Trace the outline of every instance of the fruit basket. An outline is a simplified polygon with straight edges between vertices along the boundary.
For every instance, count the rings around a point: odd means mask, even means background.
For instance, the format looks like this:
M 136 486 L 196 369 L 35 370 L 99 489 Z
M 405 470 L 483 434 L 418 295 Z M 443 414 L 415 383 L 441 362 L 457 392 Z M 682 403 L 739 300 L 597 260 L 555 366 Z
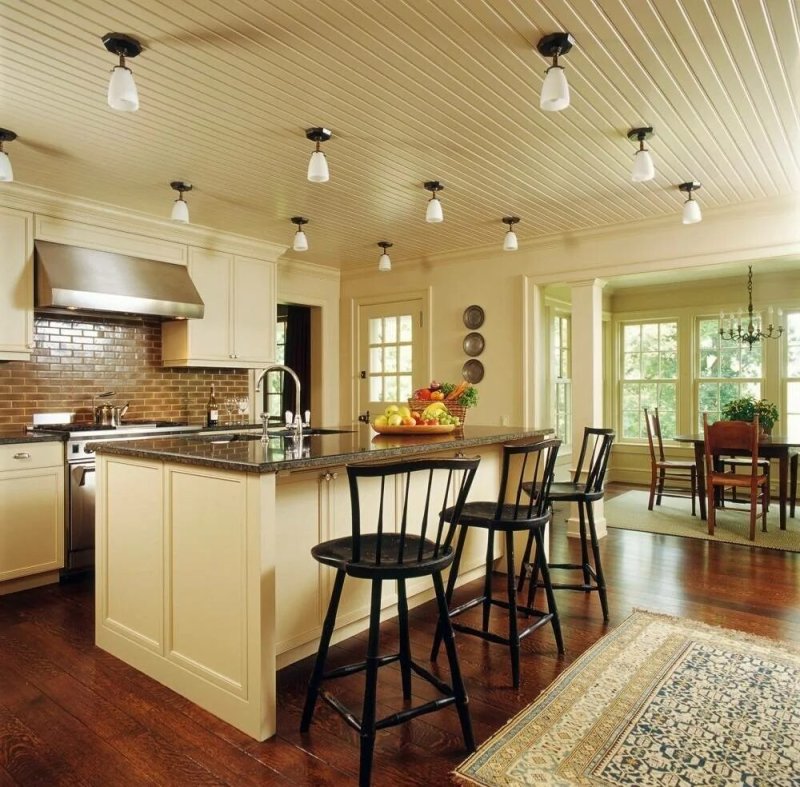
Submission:
M 451 414 L 459 419 L 460 425 L 464 425 L 466 414 L 468 408 L 462 405 L 457 404 L 453 401 L 441 400 Z M 408 406 L 412 411 L 421 412 L 428 406 L 432 404 L 431 400 L 416 399 L 408 398 Z
M 450 383 L 439 383 L 433 380 L 427 388 L 417 389 L 412 397 L 408 398 L 408 407 L 415 412 L 421 412 L 434 402 L 441 402 L 453 416 L 459 419 L 460 426 L 464 425 L 468 408 L 476 404 L 478 399 L 477 390 L 473 385 L 465 381 L 456 384 Z

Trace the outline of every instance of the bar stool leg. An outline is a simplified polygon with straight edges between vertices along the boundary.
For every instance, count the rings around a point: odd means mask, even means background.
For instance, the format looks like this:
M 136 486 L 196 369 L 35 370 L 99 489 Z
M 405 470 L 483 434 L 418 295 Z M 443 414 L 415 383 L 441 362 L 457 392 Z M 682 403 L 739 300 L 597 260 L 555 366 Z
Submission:
M 520 593 L 523 589 L 526 576 L 529 570 L 533 571 L 533 564 L 530 559 L 534 539 L 532 531 L 528 537 L 522 559 L 517 586 L 517 592 Z
M 484 583 L 483 613 L 482 620 L 483 631 L 488 633 L 492 596 L 492 567 L 494 559 L 494 530 L 489 529 L 488 534 Z
M 539 584 L 539 576 L 541 565 L 547 566 L 547 557 L 544 550 L 543 532 L 533 530 L 528 538 L 535 539 L 535 543 L 527 602 L 527 608 L 534 608 L 536 596 Z M 549 581 L 549 568 L 548 570 L 548 583 Z
M 334 629 L 336 617 L 346 574 L 344 570 L 339 570 L 336 574 L 331 597 L 322 630 L 320 642 L 311 678 L 310 677 L 300 728 L 301 732 L 308 731 L 324 673 L 325 664 L 330 643 Z
M 449 616 L 448 603 L 446 599 L 440 572 L 435 572 L 432 576 L 439 613 L 439 624 L 444 642 L 449 664 L 453 693 L 456 699 L 456 706 L 461 726 L 466 748 L 469 752 L 475 752 L 476 746 L 468 706 L 468 699 L 462 677 L 456 651 L 453 628 Z
M 370 623 L 366 663 L 366 673 L 364 697 L 360 736 L 360 760 L 359 783 L 360 787 L 369 787 L 370 783 L 375 741 L 375 734 L 377 686 L 379 659 L 379 635 L 382 582 L 378 579 L 372 579 Z
M 583 577 L 584 586 L 588 587 L 591 583 L 591 576 L 589 570 L 589 565 L 588 548 L 586 526 L 586 514 L 585 509 L 588 508 L 588 504 L 581 500 L 578 503 L 581 547 L 581 553 Z
M 559 654 L 564 654 L 564 646 L 559 617 L 556 604 L 555 596 L 552 586 L 544 546 L 544 537 L 543 528 L 538 528 L 533 532 L 536 542 L 536 557 L 537 565 L 534 571 L 538 574 L 540 570 L 548 604 L 548 612 L 552 615 L 551 620 L 552 627 Z M 529 602 L 528 607 L 532 606 Z
M 505 532 L 505 543 L 507 562 L 507 580 L 509 627 L 509 645 L 511 654 L 512 684 L 515 689 L 519 689 L 520 677 L 520 641 L 518 631 L 516 586 L 515 579 L 514 534 L 511 530 Z
M 460 529 L 453 562 L 451 565 L 448 578 L 446 596 L 446 604 L 449 606 L 451 602 L 457 578 L 464 546 L 468 530 L 467 526 L 461 526 Z M 437 623 L 435 634 L 430 657 L 431 662 L 437 659 L 442 637 L 442 632 L 441 623 Z
M 596 577 L 596 581 L 602 609 L 604 621 L 608 621 L 609 617 L 606 587 L 602 567 L 598 540 L 595 525 L 593 511 L 593 506 L 591 502 L 586 502 L 586 508 L 589 525 L 594 562 L 594 568 Z
M 406 588 L 406 583 L 404 579 L 397 579 L 398 605 L 398 615 L 400 646 L 400 663 L 403 695 L 406 700 L 411 699 L 411 658 L 409 626 L 408 606 Z

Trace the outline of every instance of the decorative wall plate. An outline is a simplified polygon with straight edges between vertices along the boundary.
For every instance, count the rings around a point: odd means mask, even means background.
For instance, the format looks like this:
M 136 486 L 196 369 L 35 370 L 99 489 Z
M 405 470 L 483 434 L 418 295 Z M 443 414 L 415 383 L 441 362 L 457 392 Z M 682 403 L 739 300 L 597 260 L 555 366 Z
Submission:
M 475 330 L 483 325 L 485 317 L 484 311 L 479 305 L 471 305 L 464 311 L 463 320 L 466 327 L 471 330 Z
M 484 375 L 484 365 L 478 360 L 473 358 L 464 363 L 462 370 L 462 376 L 467 382 L 475 384 L 481 381 Z
M 472 357 L 480 355 L 484 349 L 485 343 L 484 338 L 479 332 L 471 332 L 464 338 L 463 347 L 465 354 Z

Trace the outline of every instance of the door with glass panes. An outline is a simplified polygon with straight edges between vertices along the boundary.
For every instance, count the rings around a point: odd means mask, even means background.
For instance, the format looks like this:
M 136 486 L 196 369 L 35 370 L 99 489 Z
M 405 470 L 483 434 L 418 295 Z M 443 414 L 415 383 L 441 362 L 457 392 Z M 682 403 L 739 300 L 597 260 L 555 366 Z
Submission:
M 370 420 L 382 413 L 389 404 L 405 404 L 415 389 L 423 386 L 425 382 L 422 378 L 427 368 L 422 337 L 422 325 L 423 303 L 421 298 L 395 302 L 359 306 L 359 414 L 369 410 Z

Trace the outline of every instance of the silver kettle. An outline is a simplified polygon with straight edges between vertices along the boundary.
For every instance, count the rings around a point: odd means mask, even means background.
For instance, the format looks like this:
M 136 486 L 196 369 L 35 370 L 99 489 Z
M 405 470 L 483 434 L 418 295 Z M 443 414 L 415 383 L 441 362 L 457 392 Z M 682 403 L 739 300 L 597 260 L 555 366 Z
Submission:
M 129 408 L 130 402 L 127 402 L 124 406 L 120 406 L 107 403 L 100 404 L 94 407 L 94 424 L 100 426 L 120 426 L 123 417 Z M 112 391 L 108 391 L 103 393 L 98 394 L 96 398 L 105 399 L 116 394 Z

